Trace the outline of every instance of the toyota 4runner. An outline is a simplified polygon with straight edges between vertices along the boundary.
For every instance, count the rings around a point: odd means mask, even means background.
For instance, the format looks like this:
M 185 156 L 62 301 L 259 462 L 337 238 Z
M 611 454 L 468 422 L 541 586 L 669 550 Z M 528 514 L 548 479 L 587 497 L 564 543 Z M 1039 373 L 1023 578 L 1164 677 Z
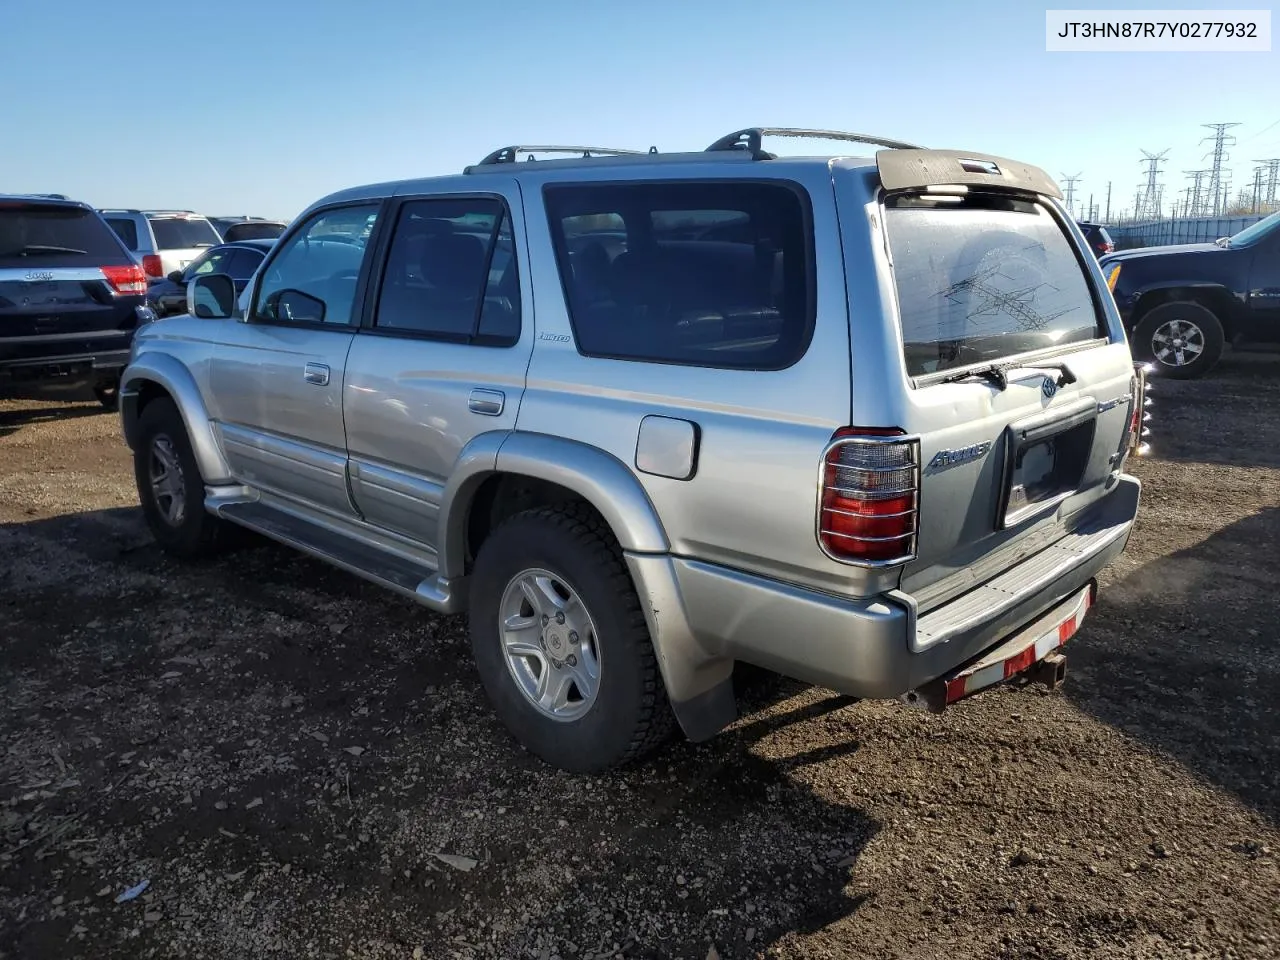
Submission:
M 1097 262 L 1043 170 L 1001 157 L 926 149 L 858 134 L 749 128 L 689 154 L 570 148 L 502 148 L 460 175 L 354 188 L 319 200 L 289 227 L 239 299 L 228 276 L 198 276 L 188 288 L 188 314 L 149 324 L 138 336 L 122 390 L 122 416 L 146 520 L 163 549 L 187 557 L 219 549 L 232 529 L 247 527 L 446 613 L 468 612 L 473 657 L 494 708 L 518 741 L 549 762 L 573 770 L 601 770 L 647 753 L 678 724 L 690 739 L 706 739 L 737 717 L 731 674 L 740 660 L 861 698 L 896 698 L 935 710 L 1007 677 L 1061 677 L 1061 651 L 1094 601 L 1097 574 L 1126 547 L 1141 487 L 1123 468 L 1143 448 L 1145 388 Z M 762 148 L 773 134 L 876 144 L 875 156 L 780 157 Z

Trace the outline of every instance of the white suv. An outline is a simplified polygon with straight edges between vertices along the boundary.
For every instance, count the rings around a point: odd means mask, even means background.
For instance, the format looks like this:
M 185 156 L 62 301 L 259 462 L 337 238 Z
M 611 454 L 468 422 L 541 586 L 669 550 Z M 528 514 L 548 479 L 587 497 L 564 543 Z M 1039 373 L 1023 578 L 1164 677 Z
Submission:
M 140 263 L 149 279 L 158 279 L 184 269 L 206 249 L 222 242 L 222 237 L 206 217 L 189 211 L 168 211 L 121 209 L 104 209 L 99 211 L 110 227 L 118 234 Z

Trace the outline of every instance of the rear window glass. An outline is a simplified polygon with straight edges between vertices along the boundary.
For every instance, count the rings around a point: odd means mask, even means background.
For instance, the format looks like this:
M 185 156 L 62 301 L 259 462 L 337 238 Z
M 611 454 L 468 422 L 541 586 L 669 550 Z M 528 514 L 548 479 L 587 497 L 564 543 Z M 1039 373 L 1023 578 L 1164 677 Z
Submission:
M 277 239 L 283 232 L 285 226 L 275 223 L 245 222 L 229 225 L 224 229 L 223 238 L 227 242 L 261 239 Z
M 812 334 L 811 237 L 806 196 L 789 184 L 702 181 L 693 183 L 652 182 L 547 186 L 544 192 L 564 290 L 579 350 L 589 356 L 741 369 L 781 369 L 795 363 L 806 350 Z
M 188 249 L 202 246 L 211 246 L 223 242 L 209 221 L 203 219 L 155 218 L 150 221 L 153 232 L 158 250 Z
M 0 266 L 15 267 L 101 266 L 126 264 L 132 262 L 118 240 L 95 213 L 81 208 L 29 205 L 9 206 L 0 204 Z
M 131 219 L 106 218 L 106 223 L 123 241 L 130 250 L 136 251 L 138 247 L 138 235 L 136 222 Z
M 931 198 L 909 197 L 890 199 L 885 215 L 899 304 L 906 364 L 910 376 L 920 376 L 1105 336 L 1083 266 L 1057 220 L 1042 205 L 1029 201 L 972 195 L 966 198 Z

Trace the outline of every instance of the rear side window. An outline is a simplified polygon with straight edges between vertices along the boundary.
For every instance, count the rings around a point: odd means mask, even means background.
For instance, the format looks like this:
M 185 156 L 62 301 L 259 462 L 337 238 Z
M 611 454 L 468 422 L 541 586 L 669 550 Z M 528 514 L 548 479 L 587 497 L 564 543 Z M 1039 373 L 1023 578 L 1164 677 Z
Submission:
M 520 331 L 520 290 L 510 217 L 503 202 L 495 198 L 414 200 L 406 202 L 399 212 L 387 257 L 374 322 L 376 330 L 409 334 L 480 345 L 509 346 L 517 342 Z
M 106 223 L 121 239 L 129 249 L 134 251 L 138 250 L 138 234 L 136 222 L 131 219 L 123 218 L 106 218 Z
M 890 197 L 885 218 L 899 303 L 905 360 L 909 376 L 920 376 L 1106 336 L 1084 268 L 1057 219 L 1039 202 L 972 194 L 964 198 Z
M 161 250 L 185 249 L 215 245 L 223 241 L 213 227 L 207 220 L 199 218 L 155 218 L 150 220 L 157 247 Z
M 96 214 L 83 208 L 21 204 L 0 204 L 0 266 L 33 268 L 123 265 L 132 262 L 117 238 Z
M 694 182 L 642 182 L 546 186 L 544 194 L 568 309 L 580 352 L 589 356 L 737 369 L 781 369 L 794 363 L 804 354 L 812 335 L 814 303 L 811 264 L 811 232 L 807 198 L 798 187 L 782 183 L 698 181 Z

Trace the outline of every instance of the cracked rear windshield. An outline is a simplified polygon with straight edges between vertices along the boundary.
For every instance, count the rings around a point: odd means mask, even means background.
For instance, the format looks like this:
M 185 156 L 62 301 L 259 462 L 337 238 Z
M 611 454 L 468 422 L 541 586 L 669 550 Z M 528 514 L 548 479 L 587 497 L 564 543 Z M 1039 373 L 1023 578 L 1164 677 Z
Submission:
M 971 194 L 965 197 L 891 197 L 886 206 L 886 224 L 898 297 L 907 370 L 914 377 L 999 360 L 1020 354 L 1105 337 L 1083 267 L 1057 220 L 1038 202 Z

